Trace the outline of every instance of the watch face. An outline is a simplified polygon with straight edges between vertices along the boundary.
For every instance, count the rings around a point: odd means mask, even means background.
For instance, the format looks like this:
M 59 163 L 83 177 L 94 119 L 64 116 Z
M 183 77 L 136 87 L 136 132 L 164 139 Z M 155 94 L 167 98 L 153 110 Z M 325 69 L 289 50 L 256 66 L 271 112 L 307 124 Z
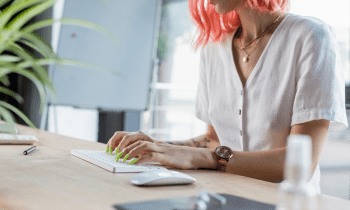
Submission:
M 231 158 L 231 157 L 233 154 L 231 150 L 229 150 L 231 149 L 225 146 L 221 146 L 217 148 L 216 153 L 222 158 Z

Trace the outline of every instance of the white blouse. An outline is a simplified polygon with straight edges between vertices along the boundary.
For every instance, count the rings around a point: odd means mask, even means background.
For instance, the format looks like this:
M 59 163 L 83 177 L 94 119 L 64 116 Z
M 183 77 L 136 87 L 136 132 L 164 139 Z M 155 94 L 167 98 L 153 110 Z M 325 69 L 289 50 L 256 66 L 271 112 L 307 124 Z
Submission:
M 227 146 L 236 151 L 260 151 L 286 147 L 286 141 L 292 125 L 320 119 L 330 119 L 329 132 L 345 130 L 348 126 L 345 103 L 345 84 L 343 70 L 335 34 L 331 26 L 314 17 L 304 16 L 288 13 L 273 33 L 251 74 L 248 78 L 244 88 L 235 66 L 231 47 L 234 32 L 228 35 L 219 46 L 211 42 L 200 51 L 200 74 L 196 98 L 195 113 L 197 118 L 213 126 L 222 145 Z M 320 170 L 318 164 L 315 172 L 309 183 L 320 194 Z

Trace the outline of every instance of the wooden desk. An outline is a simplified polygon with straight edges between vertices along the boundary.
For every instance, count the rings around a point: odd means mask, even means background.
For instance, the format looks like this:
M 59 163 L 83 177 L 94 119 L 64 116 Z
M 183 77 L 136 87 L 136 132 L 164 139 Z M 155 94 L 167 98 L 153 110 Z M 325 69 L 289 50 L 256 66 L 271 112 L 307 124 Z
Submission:
M 137 173 L 112 173 L 89 163 L 70 154 L 71 149 L 106 150 L 106 144 L 86 141 L 59 135 L 44 131 L 31 129 L 30 127 L 18 125 L 19 134 L 35 135 L 39 140 L 37 150 L 26 156 L 21 153 L 31 146 L 25 145 L 0 145 L 0 209 L 74 209 L 113 209 L 111 205 L 125 203 L 151 200 L 156 199 L 186 196 L 193 196 L 204 190 L 220 193 L 227 193 L 265 203 L 275 204 L 278 184 L 226 173 L 208 170 L 181 170 L 198 180 L 193 185 L 150 187 L 139 187 L 132 184 L 129 179 Z M 321 209 L 350 209 L 350 201 L 326 195 L 319 195 Z

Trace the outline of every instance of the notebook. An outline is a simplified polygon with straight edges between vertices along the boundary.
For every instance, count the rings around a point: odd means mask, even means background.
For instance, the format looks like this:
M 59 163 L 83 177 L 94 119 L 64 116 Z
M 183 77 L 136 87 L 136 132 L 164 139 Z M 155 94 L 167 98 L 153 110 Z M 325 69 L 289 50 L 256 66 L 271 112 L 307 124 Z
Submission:
M 15 125 L 14 124 L 10 124 L 2 122 L 0 122 L 0 133 L 4 133 L 17 134 L 18 132 L 18 131 Z
M 126 160 L 123 164 L 123 160 L 122 158 L 117 162 L 116 163 L 115 156 L 115 152 L 112 153 L 112 155 L 104 151 L 94 150 L 71 150 L 72 155 L 82 159 L 95 165 L 114 173 L 133 172 L 141 172 L 155 170 L 167 170 L 166 168 L 162 167 L 155 166 L 151 166 L 146 164 L 140 164 L 134 165 L 136 164 L 129 165 L 127 164 L 131 161 L 136 158 L 132 158 L 131 160 Z
M 38 140 L 35 136 L 29 135 L 17 135 L 2 133 L 0 133 L 0 145 L 20 145 L 24 145 L 28 144 L 30 145 L 35 143 L 39 141 Z

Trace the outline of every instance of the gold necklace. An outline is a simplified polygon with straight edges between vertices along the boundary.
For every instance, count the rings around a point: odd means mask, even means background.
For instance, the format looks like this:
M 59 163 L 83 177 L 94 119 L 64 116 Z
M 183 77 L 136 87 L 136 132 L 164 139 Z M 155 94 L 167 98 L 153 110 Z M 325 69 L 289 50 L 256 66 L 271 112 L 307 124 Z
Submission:
M 278 20 L 282 14 L 282 12 L 273 23 L 268 27 L 267 28 L 265 31 L 256 38 L 249 44 L 242 48 L 240 48 L 240 50 L 244 50 L 244 51 L 246 55 L 243 59 L 243 62 L 246 63 L 249 61 L 248 57 L 250 53 L 247 54 L 246 50 L 245 52 L 245 48 L 249 46 L 257 40 L 263 37 L 266 33 L 270 31 L 271 29 L 275 24 Z M 242 46 L 243 46 L 242 41 L 241 43 L 241 38 L 239 38 Z M 241 27 L 240 28 L 241 30 Z

